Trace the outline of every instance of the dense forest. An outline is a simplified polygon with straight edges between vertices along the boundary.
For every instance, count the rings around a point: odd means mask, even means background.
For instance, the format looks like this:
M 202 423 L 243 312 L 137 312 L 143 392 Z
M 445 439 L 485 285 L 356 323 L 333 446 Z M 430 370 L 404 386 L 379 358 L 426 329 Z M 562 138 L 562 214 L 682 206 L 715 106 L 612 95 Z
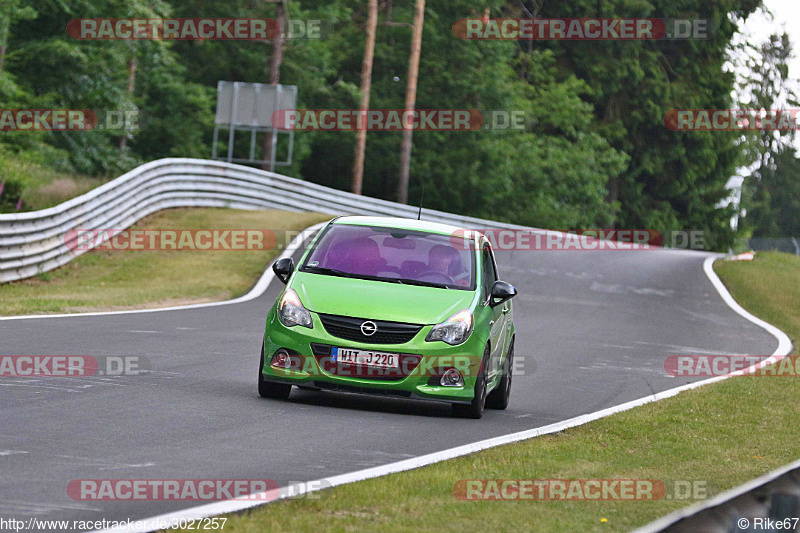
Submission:
M 520 110 L 530 117 L 522 131 L 422 131 L 414 133 L 409 198 L 414 203 L 424 186 L 427 207 L 534 226 L 563 229 L 608 227 L 706 231 L 711 248 L 728 249 L 737 237 L 729 224 L 735 208 L 724 205 L 726 182 L 741 168 L 758 168 L 744 195 L 760 223 L 747 231 L 781 233 L 798 229 L 797 163 L 787 135 L 772 136 L 729 131 L 675 132 L 665 126 L 664 116 L 673 109 L 729 109 L 743 106 L 736 95 L 756 95 L 746 103 L 769 109 L 780 101 L 790 43 L 786 40 L 734 47 L 734 37 L 761 6 L 761 0 L 572 0 L 566 1 L 428 0 L 425 12 L 416 107 L 422 109 Z M 4 0 L 0 10 L 0 107 L 4 109 L 64 109 L 139 110 L 139 128 L 133 131 L 0 132 L 0 161 L 17 159 L 80 175 L 114 176 L 145 161 L 172 156 L 210 158 L 212 150 L 213 117 L 218 80 L 269 83 L 273 41 L 76 40 L 65 30 L 72 19 L 86 17 L 236 17 L 275 18 L 276 4 L 260 0 Z M 279 81 L 299 88 L 298 109 L 358 109 L 367 17 L 366 0 L 289 0 L 289 19 L 324 21 L 326 30 L 321 39 L 287 39 L 283 53 Z M 715 32 L 711 39 L 615 41 L 528 41 L 466 40 L 455 37 L 452 25 L 461 18 L 486 15 L 493 17 L 598 17 L 712 19 Z M 381 0 L 379 7 L 370 107 L 374 109 L 402 109 L 404 105 L 414 0 Z M 346 190 L 350 189 L 355 141 L 354 132 L 296 132 L 293 165 L 277 170 L 295 177 Z M 370 132 L 367 137 L 363 194 L 395 200 L 402 133 Z M 739 56 L 754 60 L 744 81 L 732 73 Z M 13 178 L 6 178 L 5 200 L 0 196 L 0 209 L 11 210 Z M 766 190 L 762 183 L 791 189 L 792 194 Z

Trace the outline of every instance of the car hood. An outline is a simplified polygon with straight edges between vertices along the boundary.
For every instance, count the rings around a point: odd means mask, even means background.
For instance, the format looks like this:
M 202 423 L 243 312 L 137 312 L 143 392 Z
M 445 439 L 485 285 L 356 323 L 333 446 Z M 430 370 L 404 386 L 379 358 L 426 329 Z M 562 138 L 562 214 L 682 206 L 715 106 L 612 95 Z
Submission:
M 443 321 L 461 309 L 471 308 L 475 295 L 474 291 L 405 285 L 396 283 L 331 276 L 297 271 L 290 285 L 298 294 L 305 307 L 313 312 L 389 321 L 422 324 L 435 324 Z

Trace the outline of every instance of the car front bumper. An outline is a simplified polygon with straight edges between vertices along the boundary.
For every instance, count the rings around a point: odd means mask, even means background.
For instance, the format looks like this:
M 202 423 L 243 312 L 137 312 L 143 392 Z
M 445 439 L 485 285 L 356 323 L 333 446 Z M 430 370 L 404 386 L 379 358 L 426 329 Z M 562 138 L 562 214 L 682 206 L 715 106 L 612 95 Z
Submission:
M 480 367 L 485 344 L 473 331 L 467 341 L 455 347 L 440 341 L 426 343 L 425 339 L 432 326 L 424 326 L 410 341 L 400 344 L 373 344 L 359 343 L 333 336 L 326 331 L 317 314 L 312 312 L 313 329 L 300 326 L 286 327 L 279 321 L 274 306 L 267 318 L 264 340 L 264 364 L 261 370 L 264 380 L 327 390 L 461 403 L 468 403 L 473 400 L 475 384 Z M 331 362 L 330 347 L 348 348 L 399 354 L 401 368 L 386 375 L 383 371 L 367 367 Z M 441 386 L 438 379 L 447 368 L 457 368 L 465 378 L 463 386 Z M 280 348 L 286 349 L 297 362 L 290 368 L 271 366 L 271 359 Z

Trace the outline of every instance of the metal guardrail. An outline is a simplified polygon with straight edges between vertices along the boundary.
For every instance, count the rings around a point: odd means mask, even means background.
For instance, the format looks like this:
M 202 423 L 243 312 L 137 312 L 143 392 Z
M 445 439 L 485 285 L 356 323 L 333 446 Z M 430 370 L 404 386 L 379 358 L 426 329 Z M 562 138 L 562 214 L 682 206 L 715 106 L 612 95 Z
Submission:
M 313 211 L 334 214 L 380 215 L 417 218 L 416 207 L 348 193 L 275 173 L 223 162 L 196 159 L 170 158 L 147 163 L 85 194 L 49 209 L 19 214 L 0 214 L 0 283 L 22 279 L 55 269 L 87 251 L 74 245 L 77 229 L 126 229 L 142 218 L 162 209 L 176 207 L 226 207 L 244 209 L 281 209 L 293 211 Z M 425 209 L 423 219 L 471 228 L 491 227 L 513 229 L 522 229 L 526 227 Z
M 791 237 L 787 237 L 785 238 L 751 238 L 749 241 L 750 248 L 755 251 L 778 251 L 792 254 L 800 256 L 800 243 L 797 238 Z
M 680 533 L 731 533 L 781 530 L 786 531 L 800 531 L 800 460 L 792 463 L 724 493 L 710 500 L 681 509 L 638 529 L 633 533 L 655 533 L 659 532 Z

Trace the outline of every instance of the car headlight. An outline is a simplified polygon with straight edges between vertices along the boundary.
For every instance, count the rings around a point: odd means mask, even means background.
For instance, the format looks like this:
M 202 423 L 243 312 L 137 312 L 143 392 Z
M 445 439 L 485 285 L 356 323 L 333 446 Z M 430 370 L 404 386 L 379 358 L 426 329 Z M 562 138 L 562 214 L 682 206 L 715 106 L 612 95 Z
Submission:
M 313 329 L 311 314 L 302 304 L 296 292 L 291 289 L 287 289 L 284 293 L 278 305 L 278 317 L 282 324 L 288 327 L 299 325 Z
M 443 322 L 434 326 L 426 337 L 426 341 L 442 341 L 452 345 L 462 344 L 469 336 L 472 330 L 473 322 L 472 314 L 468 309 L 464 309 L 453 315 Z

